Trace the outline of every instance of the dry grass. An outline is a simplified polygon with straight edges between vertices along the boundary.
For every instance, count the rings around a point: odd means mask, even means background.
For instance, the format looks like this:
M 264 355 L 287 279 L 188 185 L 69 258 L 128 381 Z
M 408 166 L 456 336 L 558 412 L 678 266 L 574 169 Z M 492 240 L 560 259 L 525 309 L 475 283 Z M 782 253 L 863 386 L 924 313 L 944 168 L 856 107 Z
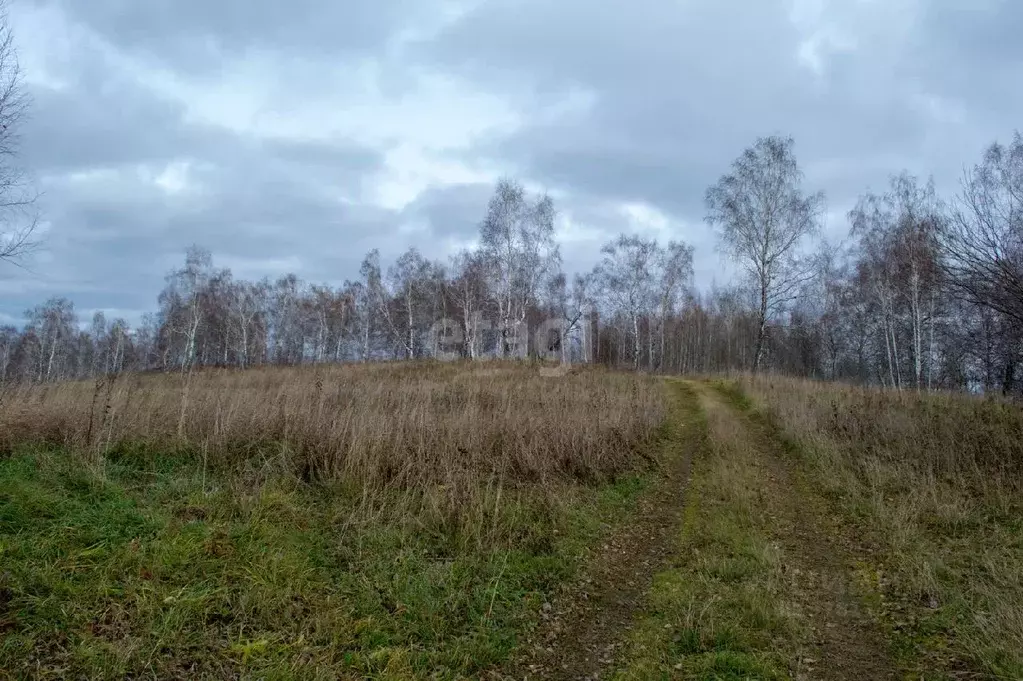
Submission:
M 868 578 L 879 586 L 882 597 L 878 605 L 902 643 L 904 660 L 927 670 L 941 665 L 951 674 L 970 666 L 996 677 L 1017 678 L 1023 676 L 1023 604 L 1023 468 L 1023 410 L 1017 404 L 958 395 L 897 393 L 772 377 L 742 379 L 743 390 L 768 413 L 793 443 L 809 469 L 814 485 L 825 492 L 850 521 L 880 548 Z
M 655 477 L 652 466 L 662 448 L 643 445 L 660 433 L 665 409 L 662 384 L 654 378 L 589 370 L 546 379 L 527 364 L 442 365 L 405 363 L 118 377 L 115 381 L 9 389 L 0 404 L 0 678 L 305 678 L 473 679 L 501 662 L 556 588 L 567 581 L 608 529 L 630 519 L 637 500 Z
M 650 438 L 664 417 L 662 389 L 653 379 L 594 371 L 544 378 L 531 366 L 487 365 L 394 364 L 251 370 L 211 370 L 188 375 L 127 376 L 96 382 L 10 389 L 0 403 L 0 451 L 26 444 L 56 446 L 89 456 L 131 448 L 198 453 L 213 467 L 254 464 L 274 472 L 289 471 L 308 481 L 346 481 L 367 489 L 443 490 L 452 502 L 461 503 L 478 489 L 564 481 L 602 482 L 635 467 L 637 447 Z
M 911 391 L 897 392 L 773 377 L 744 381 L 754 396 L 763 398 L 786 425 L 805 435 L 855 447 L 859 461 L 865 466 L 870 460 L 895 461 L 913 468 L 916 474 L 953 481 L 959 484 L 980 484 L 987 488 L 991 483 L 1015 485 L 1023 472 L 1023 411 L 1018 404 L 994 399 L 984 399 L 948 393 L 919 394 Z

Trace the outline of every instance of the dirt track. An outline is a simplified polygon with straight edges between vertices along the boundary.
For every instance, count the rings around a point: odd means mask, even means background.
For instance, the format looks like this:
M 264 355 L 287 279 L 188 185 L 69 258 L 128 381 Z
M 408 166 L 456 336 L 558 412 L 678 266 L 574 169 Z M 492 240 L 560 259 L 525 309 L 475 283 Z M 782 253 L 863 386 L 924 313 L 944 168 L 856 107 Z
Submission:
M 674 382 L 670 387 L 674 423 L 662 453 L 665 474 L 654 489 L 643 495 L 634 517 L 605 540 L 582 576 L 541 614 L 541 624 L 521 648 L 509 669 L 498 674 L 496 678 L 517 679 L 599 679 L 612 667 L 624 637 L 644 603 L 644 597 L 655 575 L 673 555 L 694 454 L 700 443 L 696 438 L 689 437 L 687 410 L 693 409 L 693 395 L 686 385 Z
M 806 643 L 809 649 L 794 664 L 795 677 L 810 679 L 854 679 L 861 681 L 899 678 L 880 631 L 862 608 L 853 579 L 853 561 L 838 535 L 828 529 L 825 510 L 819 499 L 801 492 L 783 448 L 770 428 L 742 413 L 706 385 L 699 387 L 701 405 L 707 415 L 711 438 L 750 448 L 762 470 L 761 496 L 764 514 L 771 518 L 772 538 L 781 547 L 800 614 L 812 630 L 812 639 Z
M 821 501 L 800 487 L 782 445 L 768 426 L 745 413 L 707 383 L 669 383 L 674 423 L 663 446 L 666 473 L 656 487 L 644 495 L 634 518 L 617 529 L 602 544 L 580 579 L 544 609 L 539 626 L 530 634 L 506 669 L 494 673 L 494 679 L 605 679 L 623 662 L 621 655 L 628 632 L 645 605 L 645 596 L 656 573 L 672 560 L 685 561 L 685 555 L 674 557 L 693 459 L 706 450 L 708 436 L 717 451 L 727 452 L 729 447 L 747 447 L 763 485 L 759 491 L 764 516 L 770 519 L 770 537 L 783 552 L 795 608 L 809 634 L 789 668 L 796 679 L 854 679 L 861 681 L 899 678 L 881 632 L 861 607 L 853 576 L 853 563 L 849 547 L 834 532 Z M 692 416 L 701 412 L 706 416 L 706 433 L 696 433 Z

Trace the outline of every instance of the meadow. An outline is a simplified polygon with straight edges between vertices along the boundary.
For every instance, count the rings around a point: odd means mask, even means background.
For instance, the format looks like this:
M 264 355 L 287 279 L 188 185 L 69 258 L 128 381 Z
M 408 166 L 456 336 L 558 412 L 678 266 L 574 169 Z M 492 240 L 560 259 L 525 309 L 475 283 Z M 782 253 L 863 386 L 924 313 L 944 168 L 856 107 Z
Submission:
M 683 380 L 585 367 L 554 376 L 529 363 L 387 363 L 115 376 L 96 381 L 5 387 L 0 394 L 0 678 L 479 679 L 594 677 L 626 679 L 1023 678 L 1023 411 L 1017 402 L 952 394 L 885 391 L 766 375 Z
M 468 678 L 503 660 L 554 589 L 571 577 L 597 538 L 625 517 L 658 469 L 655 442 L 664 420 L 664 392 L 658 379 L 595 370 L 543 378 L 534 367 L 483 363 L 475 365 L 390 364 L 118 376 L 94 382 L 7 388 L 0 409 L 0 676 L 120 678 L 145 676 L 163 678 Z

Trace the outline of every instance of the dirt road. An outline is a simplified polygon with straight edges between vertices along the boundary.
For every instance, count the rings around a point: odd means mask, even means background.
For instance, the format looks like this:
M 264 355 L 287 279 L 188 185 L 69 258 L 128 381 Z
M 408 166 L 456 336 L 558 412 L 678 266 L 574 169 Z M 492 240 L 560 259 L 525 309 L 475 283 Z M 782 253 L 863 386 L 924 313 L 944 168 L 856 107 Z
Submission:
M 682 518 L 687 512 L 690 472 L 713 467 L 718 480 L 734 486 L 740 499 L 752 508 L 747 540 L 767 545 L 776 559 L 780 587 L 767 596 L 769 605 L 791 622 L 789 640 L 777 640 L 777 649 L 758 650 L 754 644 L 736 643 L 736 650 L 750 659 L 782 659 L 779 676 L 798 679 L 854 679 L 861 681 L 899 678 L 883 635 L 862 606 L 854 575 L 852 549 L 830 521 L 824 503 L 800 482 L 790 455 L 769 425 L 744 411 L 732 395 L 709 383 L 670 381 L 671 421 L 660 453 L 665 475 L 641 500 L 635 516 L 612 533 L 600 546 L 582 577 L 541 612 L 539 625 L 521 645 L 511 664 L 493 675 L 498 679 L 700 678 L 757 678 L 756 673 L 719 665 L 732 651 L 714 651 L 715 642 L 680 649 L 679 639 L 702 641 L 709 636 L 700 620 L 674 622 L 663 606 L 658 613 L 649 590 L 659 572 L 684 583 L 696 584 L 685 564 L 698 560 L 694 549 L 685 540 Z M 730 607 L 711 578 L 689 593 L 690 599 Z M 733 616 L 740 631 L 764 625 L 738 607 Z M 702 672 L 687 664 L 687 654 L 719 655 Z M 663 646 L 648 637 L 653 627 L 673 634 Z M 630 656 L 653 654 L 653 662 L 636 665 Z

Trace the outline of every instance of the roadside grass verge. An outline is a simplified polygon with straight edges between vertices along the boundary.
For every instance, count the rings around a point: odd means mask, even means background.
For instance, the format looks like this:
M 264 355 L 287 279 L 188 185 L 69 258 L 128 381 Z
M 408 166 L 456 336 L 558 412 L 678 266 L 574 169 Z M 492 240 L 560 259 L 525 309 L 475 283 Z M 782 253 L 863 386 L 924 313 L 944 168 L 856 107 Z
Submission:
M 808 483 L 824 496 L 842 519 L 848 536 L 862 547 L 866 558 L 859 564 L 860 582 L 874 593 L 872 609 L 892 637 L 901 666 L 924 678 L 988 677 L 993 678 L 1023 678 L 1023 474 L 1023 411 L 1018 404 L 953 395 L 887 392 L 774 377 L 746 378 L 741 381 L 742 391 L 787 440 L 791 451 L 801 463 Z
M 662 385 L 655 381 L 596 372 L 544 384 L 523 368 L 496 367 L 462 375 L 446 367 L 358 368 L 327 374 L 282 370 L 283 387 L 274 387 L 272 372 L 212 374 L 182 399 L 157 376 L 113 387 L 108 409 L 100 392 L 94 427 L 89 429 L 90 407 L 78 405 L 79 386 L 27 392 L 3 401 L 0 420 L 19 428 L 8 432 L 0 458 L 0 678 L 471 679 L 504 660 L 553 591 L 572 576 L 608 528 L 625 521 L 658 473 L 657 440 L 663 434 Z M 556 440 L 556 459 L 548 461 L 543 437 L 557 426 L 581 425 L 580 401 L 600 427 Z M 216 413 L 196 416 L 177 435 L 179 414 L 199 399 Z M 166 438 L 131 439 L 147 423 L 167 423 Z M 461 439 L 432 451 L 435 428 Z M 322 407 L 318 422 L 298 412 L 300 406 Z M 248 431 L 245 425 L 275 414 L 276 422 Z M 527 404 L 512 413 L 517 395 Z M 475 418 L 481 437 L 467 429 Z M 349 402 L 362 393 L 369 404 Z M 329 438 L 347 436 L 342 447 Z
M 760 487 L 763 471 L 755 455 L 734 430 L 730 431 L 721 421 L 728 418 L 709 402 L 704 412 L 691 384 L 684 384 L 685 404 L 684 427 L 679 436 L 699 439 L 674 567 L 657 574 L 649 596 L 647 610 L 631 634 L 624 651 L 625 666 L 614 676 L 621 681 L 635 679 L 705 679 L 788 678 L 789 662 L 797 657 L 797 641 L 804 635 L 789 603 L 780 550 L 771 540 Z

